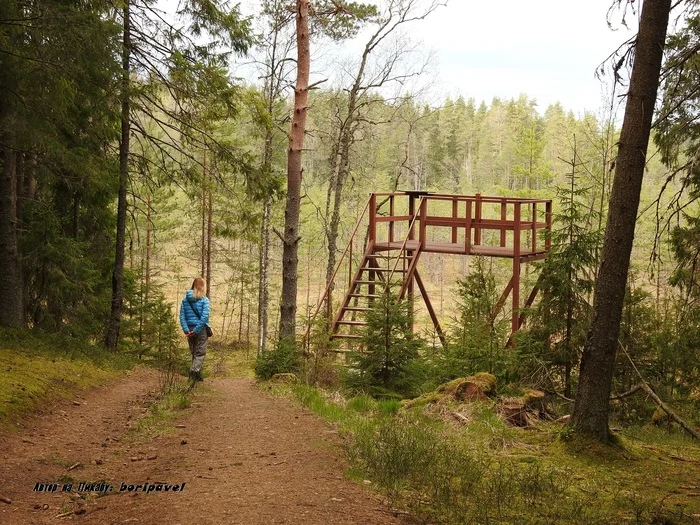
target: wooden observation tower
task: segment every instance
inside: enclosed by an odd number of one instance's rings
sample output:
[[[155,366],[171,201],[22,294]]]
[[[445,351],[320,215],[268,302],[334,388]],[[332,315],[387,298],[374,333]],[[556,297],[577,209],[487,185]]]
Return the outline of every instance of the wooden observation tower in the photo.
[[[413,297],[417,285],[436,330],[444,344],[443,333],[418,269],[418,263],[422,253],[437,253],[468,256],[472,255],[512,259],[512,275],[492,313],[493,319],[503,307],[510,294],[512,302],[511,335],[519,329],[525,319],[521,314],[521,264],[544,259],[550,250],[550,238],[545,233],[552,228],[552,200],[498,197],[435,194],[417,191],[393,193],[372,193],[362,211],[346,248],[337,264],[331,281],[320,299],[305,335],[307,341],[312,321],[325,303],[331,338],[361,339],[356,329],[366,325],[363,314],[370,309],[372,302],[389,285],[398,292],[399,298]],[[347,288],[335,312],[331,310],[333,290],[340,288],[337,278],[345,273]],[[537,293],[536,285],[526,299],[524,307],[531,306]],[[367,222],[366,238],[359,237],[360,226]],[[347,265],[347,273],[339,271]]]

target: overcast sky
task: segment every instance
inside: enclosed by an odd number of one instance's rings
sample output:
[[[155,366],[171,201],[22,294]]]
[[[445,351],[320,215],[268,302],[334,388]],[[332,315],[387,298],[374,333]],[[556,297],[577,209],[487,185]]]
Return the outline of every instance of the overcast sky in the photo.
[[[448,96],[455,98],[461,95],[490,103],[493,97],[517,98],[522,92],[537,100],[539,112],[544,112],[547,106],[557,101],[580,116],[585,110],[596,111],[604,104],[605,93],[609,91],[608,80],[601,81],[594,76],[596,69],[603,60],[636,31],[637,13],[628,12],[626,17],[630,30],[624,27],[618,10],[611,20],[613,30],[608,27],[606,15],[613,0],[449,0],[447,7],[441,7],[425,20],[408,25],[411,37],[422,41],[424,48],[435,51],[433,82],[428,101],[438,105]],[[241,9],[246,14],[257,13],[258,0],[240,0]],[[336,57],[331,57],[330,62],[317,61],[315,71],[320,77]],[[361,43],[344,43],[338,53],[361,49]]]
[[[635,33],[620,23],[621,16],[617,13],[611,20],[615,32],[608,27],[606,16],[612,0],[450,0],[446,6],[418,25],[422,39],[438,53],[441,90],[452,95],[461,94],[489,102],[493,96],[512,98],[524,93],[537,100],[539,109],[542,113],[549,104],[559,101],[566,108],[580,114],[585,110],[596,111],[603,103],[603,94],[609,88],[594,76],[597,66],[624,41]],[[636,28],[636,14],[628,13],[627,21],[630,28]]]

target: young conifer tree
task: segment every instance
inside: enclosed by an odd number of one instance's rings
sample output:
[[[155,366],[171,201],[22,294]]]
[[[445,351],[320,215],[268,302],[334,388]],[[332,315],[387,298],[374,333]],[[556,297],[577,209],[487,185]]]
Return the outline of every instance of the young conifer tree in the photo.
[[[399,301],[396,295],[387,289],[373,304],[370,311],[365,314],[367,324],[362,339],[364,351],[351,354],[351,367],[357,369],[358,375],[350,380],[356,388],[367,390],[374,395],[410,395],[416,388],[413,371],[423,342],[412,334],[412,318],[409,312],[409,304],[407,300]]]
[[[557,369],[550,376],[559,377],[561,382],[554,387],[563,387],[565,397],[571,397],[573,392],[572,373],[579,360],[579,350],[583,345],[591,313],[590,296],[594,286],[597,258],[602,239],[601,232],[597,230],[597,212],[588,207],[590,187],[581,187],[579,172],[581,168],[575,145],[571,162],[570,160],[569,184],[565,187],[558,187],[557,191],[561,205],[553,220],[556,229],[551,233],[552,250],[543,264],[538,282],[542,299],[532,313],[530,327],[527,331],[533,337],[529,340],[541,343],[542,347],[535,355],[547,365]]]

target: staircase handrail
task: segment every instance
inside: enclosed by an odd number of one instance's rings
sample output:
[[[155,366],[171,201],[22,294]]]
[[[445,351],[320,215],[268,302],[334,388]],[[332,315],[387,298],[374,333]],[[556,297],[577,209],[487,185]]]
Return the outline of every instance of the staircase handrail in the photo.
[[[388,287],[401,259],[401,253],[405,251],[405,248],[411,234],[413,228],[423,205],[424,205],[425,196],[420,196],[418,203],[413,216],[409,225],[408,230],[401,247],[399,251],[399,255],[396,259],[394,266],[389,274],[386,282],[386,286]],[[419,239],[419,243],[423,240]]]
[[[328,295],[335,280],[336,275],[340,268],[347,254],[359,227],[369,207],[373,195],[371,194],[367,201],[367,202],[356,223],[345,249],[338,262],[324,292],[319,301],[313,315],[309,320],[308,325],[302,340],[302,349],[305,345],[305,343],[308,339],[313,324],[324,301]]]

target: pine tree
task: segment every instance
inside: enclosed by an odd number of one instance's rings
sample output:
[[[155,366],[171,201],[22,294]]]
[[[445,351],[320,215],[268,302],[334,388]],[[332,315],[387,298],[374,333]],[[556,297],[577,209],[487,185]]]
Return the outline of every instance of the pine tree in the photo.
[[[350,383],[356,388],[363,389],[376,396],[409,395],[416,387],[412,373],[414,365],[419,356],[419,351],[423,342],[412,335],[412,321],[407,300],[399,301],[395,294],[386,288],[380,298],[374,301],[370,311],[366,313],[366,325],[362,341],[364,351],[350,354],[351,368],[356,370],[356,376],[351,378]]]
[[[611,437],[608,425],[609,401],[623,304],[647,150],[660,76],[663,53],[671,5],[670,0],[646,0],[642,7],[639,32],[635,44],[635,54],[621,134],[600,267],[594,295],[594,313],[582,355],[578,389],[570,423],[575,431],[601,441],[606,441]]]
[[[0,323],[20,327],[26,320],[33,325],[62,327],[68,317],[85,308],[96,307],[94,302],[86,300],[92,289],[103,289],[101,231],[94,231],[109,221],[108,195],[113,167],[106,152],[115,138],[114,100],[111,95],[117,64],[113,52],[118,29],[109,16],[109,6],[97,1],[74,3],[50,0],[39,2],[19,2],[13,0],[0,5],[0,143],[3,183],[0,187],[0,281],[9,292],[0,306]],[[89,319],[100,319],[98,307]]]

